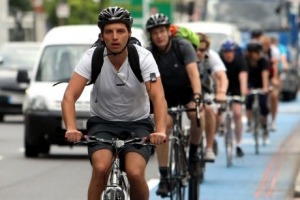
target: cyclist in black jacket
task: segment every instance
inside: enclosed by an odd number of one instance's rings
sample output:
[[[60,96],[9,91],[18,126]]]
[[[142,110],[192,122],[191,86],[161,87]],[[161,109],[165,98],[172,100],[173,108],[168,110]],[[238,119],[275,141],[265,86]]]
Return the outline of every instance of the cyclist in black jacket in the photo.
[[[267,116],[269,112],[268,105],[268,99],[269,77],[269,66],[268,62],[264,57],[262,53],[262,45],[258,42],[250,42],[247,46],[247,53],[245,57],[248,65],[248,90],[255,89],[262,89],[264,93],[259,95],[259,101],[261,116],[261,123],[263,127],[264,131],[267,131]],[[248,124],[247,132],[252,131],[252,127],[251,123],[252,119],[252,113],[251,111],[254,98],[253,95],[248,95],[246,101],[246,108],[247,112]]]
[[[220,54],[223,62],[226,68],[226,71],[229,83],[227,93],[228,95],[245,97],[247,94],[247,88],[248,70],[245,59],[242,55],[237,55],[236,48],[236,44],[228,39],[222,44]],[[242,135],[243,126],[242,121],[242,104],[238,102],[232,102],[232,109],[234,117],[236,140],[237,147],[236,150],[236,155],[241,158],[244,154],[241,147]]]

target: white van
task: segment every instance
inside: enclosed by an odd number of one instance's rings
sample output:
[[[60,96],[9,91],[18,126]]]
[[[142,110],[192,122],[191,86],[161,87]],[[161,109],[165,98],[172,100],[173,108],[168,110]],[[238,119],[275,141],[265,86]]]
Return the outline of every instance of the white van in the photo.
[[[241,33],[237,26],[236,26],[232,24],[219,22],[187,22],[183,23],[176,23],[176,25],[181,26],[188,28],[197,33],[204,33],[208,35],[211,41],[211,48],[217,51],[220,49],[221,45],[226,39],[230,39],[237,43],[237,44],[241,45],[242,43]]]
[[[64,145],[71,145],[64,140],[65,127],[62,119],[61,110],[61,101],[68,83],[63,83],[53,86],[56,83],[62,81],[68,82],[75,66],[85,51],[98,39],[99,29],[96,25],[74,25],[72,26],[62,26],[51,29],[44,38],[38,60],[34,69],[30,84],[26,92],[26,97],[23,103],[23,110],[25,126],[25,157],[36,157],[41,153],[49,154],[51,144]],[[90,115],[90,91],[92,86],[86,86],[81,96],[76,103],[77,126],[79,130],[86,132],[86,122]],[[132,28],[132,36],[137,37],[144,46],[146,43],[146,37],[141,29],[137,28]],[[23,82],[28,80],[27,74],[23,74]]]

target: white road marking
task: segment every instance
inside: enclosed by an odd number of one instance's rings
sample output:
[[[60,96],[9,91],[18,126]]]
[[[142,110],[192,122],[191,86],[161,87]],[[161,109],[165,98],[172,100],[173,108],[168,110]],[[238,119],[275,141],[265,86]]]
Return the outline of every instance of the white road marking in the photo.
[[[159,179],[151,179],[146,183],[148,183],[149,191],[150,191],[155,187],[158,185],[159,181]]]

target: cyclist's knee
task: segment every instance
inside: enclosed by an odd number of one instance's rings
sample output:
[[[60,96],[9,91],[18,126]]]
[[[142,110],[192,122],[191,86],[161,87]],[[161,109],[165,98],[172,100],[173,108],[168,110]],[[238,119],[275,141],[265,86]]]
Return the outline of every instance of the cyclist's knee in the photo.
[[[93,166],[93,175],[98,176],[96,177],[102,178],[106,176],[107,172],[109,169],[110,163],[99,162],[95,163],[94,161]]]
[[[135,182],[133,183],[140,182],[138,181],[144,180],[144,169],[134,168],[127,168],[126,170],[127,176],[130,182]]]

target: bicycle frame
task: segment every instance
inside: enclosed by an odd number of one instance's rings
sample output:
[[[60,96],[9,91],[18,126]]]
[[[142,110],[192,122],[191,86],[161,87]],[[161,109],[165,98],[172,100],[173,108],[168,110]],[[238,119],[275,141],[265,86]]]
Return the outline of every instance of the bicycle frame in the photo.
[[[127,145],[137,144],[138,145],[146,145],[155,146],[151,144],[150,143],[149,139],[134,138],[126,140],[117,140],[119,139],[106,140],[94,137],[95,136],[87,136],[85,141],[77,142],[74,144],[92,144],[103,143],[107,144],[112,145],[112,146],[114,150],[114,155],[112,159],[111,167],[109,172],[109,176],[107,184],[104,190],[101,195],[100,199],[103,200],[129,200],[130,198],[130,191],[129,193],[130,187],[129,182],[127,178],[126,172],[122,171],[119,166],[120,166],[119,152]]]
[[[108,184],[107,184],[105,189],[102,193],[101,196],[101,200],[113,200],[120,199],[129,200],[129,183],[126,176],[126,173],[121,171],[119,167],[120,165],[120,160],[118,156],[118,152],[120,148],[124,147],[125,143],[121,140],[115,140],[116,144],[115,150],[111,166]]]
[[[192,181],[190,173],[188,157],[187,152],[189,141],[189,137],[187,132],[183,131],[181,122],[182,116],[181,118],[183,112],[197,112],[196,117],[198,121],[200,117],[199,114],[200,109],[198,103],[196,107],[197,108],[189,109],[179,107],[171,108],[169,109],[169,113],[173,119],[173,129],[172,127],[173,135],[168,139],[170,140],[169,169],[170,182],[169,183],[171,187],[170,196],[171,200],[175,199],[176,200],[181,200],[185,199],[185,190],[187,185],[190,184],[190,190],[192,186],[193,187],[197,187],[189,191],[189,199],[193,200],[194,199],[198,199],[199,193],[199,181]],[[196,184],[191,185],[191,182]]]
[[[185,196],[185,188],[187,185],[189,177],[188,164],[187,154],[186,151],[188,142],[186,138],[182,129],[181,120],[181,113],[186,109],[174,108],[170,108],[169,112],[173,119],[172,136],[168,139],[170,140],[169,169],[170,181],[169,185],[171,186],[170,195],[171,200],[175,199],[176,200],[183,200]]]

